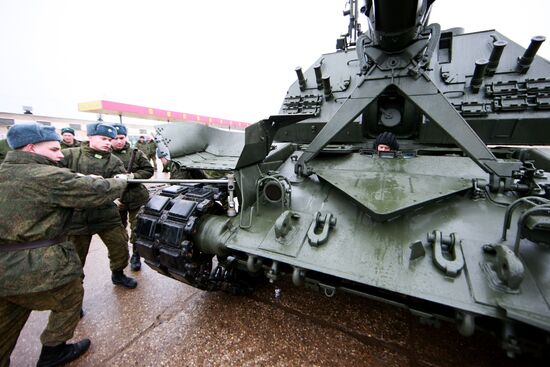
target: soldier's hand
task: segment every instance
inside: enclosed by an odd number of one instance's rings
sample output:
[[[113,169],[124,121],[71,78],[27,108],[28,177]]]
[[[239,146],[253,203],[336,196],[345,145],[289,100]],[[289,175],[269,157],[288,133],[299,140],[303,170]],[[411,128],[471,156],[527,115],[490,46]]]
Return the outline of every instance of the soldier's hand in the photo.
[[[98,175],[91,174],[87,175],[77,172],[76,171],[76,175],[80,177],[90,177],[94,179],[103,179],[103,177]]]
[[[129,177],[129,175],[127,174],[118,174],[113,177],[115,179],[116,179],[124,181],[127,181]]]

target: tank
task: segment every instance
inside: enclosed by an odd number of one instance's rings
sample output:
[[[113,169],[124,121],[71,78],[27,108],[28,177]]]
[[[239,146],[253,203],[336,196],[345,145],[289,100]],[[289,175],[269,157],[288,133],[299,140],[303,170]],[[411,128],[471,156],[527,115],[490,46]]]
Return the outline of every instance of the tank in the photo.
[[[444,30],[428,19],[434,0],[371,0],[361,4],[352,0],[343,14],[350,19],[347,33],[336,40],[336,52],[322,54],[308,69],[295,68],[296,79],[284,96],[279,113],[249,126],[243,132],[222,130],[194,123],[169,124],[157,126],[157,141],[169,154],[177,177],[204,177],[167,181],[171,185],[158,188],[138,215],[137,248],[147,264],[160,273],[200,289],[241,294],[251,292],[260,280],[276,283],[289,278],[295,286],[318,290],[328,296],[345,291],[405,308],[422,318],[455,322],[459,333],[468,337],[481,328],[499,334],[505,352],[512,356],[522,353],[547,353],[550,339],[550,141],[550,63],[535,54],[546,38],[535,35],[526,50],[496,30],[465,33],[459,28]],[[369,24],[363,33],[359,20]]]

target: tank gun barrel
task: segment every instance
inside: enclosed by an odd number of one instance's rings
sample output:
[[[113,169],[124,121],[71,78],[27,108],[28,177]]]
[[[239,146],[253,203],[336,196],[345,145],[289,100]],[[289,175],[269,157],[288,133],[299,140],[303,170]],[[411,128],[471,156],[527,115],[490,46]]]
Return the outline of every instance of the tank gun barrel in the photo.
[[[425,26],[421,22],[426,22],[430,7],[434,0],[368,0],[365,10],[369,12],[369,16],[373,30],[374,39],[380,48],[392,52],[401,50],[413,42],[419,32],[419,25]]]

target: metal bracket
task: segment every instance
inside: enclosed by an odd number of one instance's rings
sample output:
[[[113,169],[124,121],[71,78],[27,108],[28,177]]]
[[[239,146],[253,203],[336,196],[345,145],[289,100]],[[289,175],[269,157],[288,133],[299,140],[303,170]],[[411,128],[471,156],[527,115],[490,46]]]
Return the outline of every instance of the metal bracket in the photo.
[[[410,257],[410,261],[418,259],[424,257],[426,252],[423,245],[422,241],[416,241],[409,246],[411,250]]]
[[[451,233],[448,237],[442,235],[442,232],[434,230],[432,233],[428,233],[427,238],[428,242],[432,244],[434,264],[448,276],[457,277],[464,266],[464,260],[460,242],[456,241],[455,233]]]
[[[282,238],[286,236],[290,231],[292,229],[291,222],[292,212],[290,211],[285,211],[284,213],[279,216],[275,222],[274,228],[275,234],[277,238]]]
[[[520,291],[519,287],[524,277],[524,268],[520,259],[516,256],[512,250],[503,244],[498,245],[494,244],[486,244],[483,247],[483,252],[491,257],[486,261],[480,262],[480,266],[487,278],[490,287],[497,291],[510,294],[518,294]]]
[[[513,290],[517,290],[524,278],[524,267],[521,261],[514,253],[511,249],[504,245],[499,245],[495,247],[497,259],[497,264],[496,272],[500,280],[509,288]]]
[[[321,214],[321,212],[316,212],[314,221],[311,224],[307,234],[308,240],[310,245],[314,247],[318,247],[327,241],[330,230],[336,225],[337,219],[330,213],[325,214]]]

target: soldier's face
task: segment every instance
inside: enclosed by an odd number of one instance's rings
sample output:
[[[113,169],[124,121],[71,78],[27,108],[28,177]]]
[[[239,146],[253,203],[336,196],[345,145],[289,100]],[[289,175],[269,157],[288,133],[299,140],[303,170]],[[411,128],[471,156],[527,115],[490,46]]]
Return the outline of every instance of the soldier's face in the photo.
[[[72,145],[74,142],[74,135],[70,133],[63,133],[62,136],[64,142],[70,145]]]
[[[116,138],[111,141],[112,148],[115,150],[121,150],[126,144],[127,140],[127,136],[125,135],[117,135]]]
[[[391,151],[391,147],[385,144],[379,144],[377,148],[378,151]]]
[[[42,142],[25,146],[23,150],[44,156],[48,158],[53,161],[57,162],[61,160],[64,156],[61,152],[60,142],[56,141],[45,141],[47,142]]]
[[[89,136],[89,144],[90,148],[99,151],[108,152],[111,148],[111,144],[112,138],[100,135]]]

